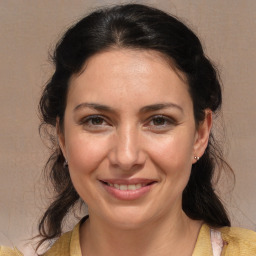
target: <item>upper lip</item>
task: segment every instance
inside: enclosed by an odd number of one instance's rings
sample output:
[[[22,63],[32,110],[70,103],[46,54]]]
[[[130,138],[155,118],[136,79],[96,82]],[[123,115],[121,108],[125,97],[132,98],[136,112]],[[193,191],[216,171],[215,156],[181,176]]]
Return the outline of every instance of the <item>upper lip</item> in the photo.
[[[157,181],[153,179],[138,178],[134,178],[132,179],[100,179],[101,182],[113,184],[125,185],[136,184],[149,184]]]

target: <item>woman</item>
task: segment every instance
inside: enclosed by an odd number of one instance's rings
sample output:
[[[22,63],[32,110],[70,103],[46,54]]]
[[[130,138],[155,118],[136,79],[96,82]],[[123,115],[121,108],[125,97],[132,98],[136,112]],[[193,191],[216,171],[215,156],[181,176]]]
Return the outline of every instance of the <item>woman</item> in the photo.
[[[41,243],[61,236],[44,255],[148,255],[240,255],[256,255],[256,233],[247,230],[231,228],[228,216],[212,185],[212,180],[216,166],[226,165],[211,133],[213,114],[220,109],[222,99],[220,84],[214,67],[204,54],[200,41],[192,31],[175,18],[161,11],[143,5],[131,4],[96,11],[83,19],[67,31],[57,46],[54,57],[56,71],[44,90],[40,103],[40,109],[42,116],[42,124],[55,129],[58,141],[55,145],[55,152],[50,158],[47,164],[56,194],[55,199],[43,216],[39,226],[39,231],[42,238]],[[84,201],[88,206],[88,216],[82,219],[71,232],[62,235],[62,226],[64,218],[76,203]]]

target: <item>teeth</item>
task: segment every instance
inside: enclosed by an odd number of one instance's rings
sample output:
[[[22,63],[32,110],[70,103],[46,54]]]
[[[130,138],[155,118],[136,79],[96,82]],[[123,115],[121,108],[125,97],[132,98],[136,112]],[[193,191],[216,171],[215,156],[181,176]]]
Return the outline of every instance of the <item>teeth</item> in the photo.
[[[137,184],[135,185],[136,189],[138,189],[142,187],[142,184]]]
[[[107,182],[108,186],[116,188],[116,189],[124,191],[127,190],[134,191],[132,190],[140,189],[142,187],[146,186],[146,184],[128,184],[130,185],[122,184],[114,184],[108,183]]]
[[[127,190],[127,185],[120,185],[119,188],[121,190]]]
[[[135,190],[136,189],[136,185],[128,185],[128,190]]]

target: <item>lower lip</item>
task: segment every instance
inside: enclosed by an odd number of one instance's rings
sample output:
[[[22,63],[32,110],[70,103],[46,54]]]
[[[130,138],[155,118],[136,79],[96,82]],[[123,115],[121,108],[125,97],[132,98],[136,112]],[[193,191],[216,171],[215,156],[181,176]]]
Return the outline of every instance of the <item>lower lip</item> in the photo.
[[[107,192],[116,198],[120,200],[135,200],[140,198],[149,192],[155,183],[145,186],[135,190],[120,190],[102,183],[103,185],[103,186]]]

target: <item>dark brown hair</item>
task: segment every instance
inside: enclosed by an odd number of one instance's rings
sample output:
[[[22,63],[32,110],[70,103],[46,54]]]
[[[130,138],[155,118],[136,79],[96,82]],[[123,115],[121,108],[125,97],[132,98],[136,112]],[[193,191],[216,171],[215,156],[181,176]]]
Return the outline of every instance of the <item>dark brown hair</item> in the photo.
[[[176,68],[184,73],[188,81],[189,89],[193,103],[195,120],[197,125],[205,118],[205,109],[209,108],[214,112],[218,111],[222,102],[221,88],[216,69],[205,55],[198,37],[186,26],[176,18],[162,11],[147,6],[136,4],[128,4],[97,10],[84,18],[68,30],[57,45],[53,57],[55,72],[45,87],[40,102],[39,107],[42,119],[41,128],[47,126],[56,129],[56,121],[58,117],[62,128],[70,76],[79,72],[88,58],[108,48],[113,47],[155,50],[172,60]],[[204,154],[200,160],[192,166],[190,179],[183,193],[182,206],[184,211],[190,218],[202,220],[212,226],[230,226],[229,218],[221,202],[213,189],[212,181],[216,166],[226,164],[211,133],[209,143]],[[68,168],[63,167],[64,158],[59,147],[55,142],[53,153],[47,162],[45,170],[52,183],[55,195],[53,201],[41,219],[39,226],[39,232],[42,237],[41,242],[57,237],[62,233],[62,221],[69,211],[80,199],[71,181]]]

